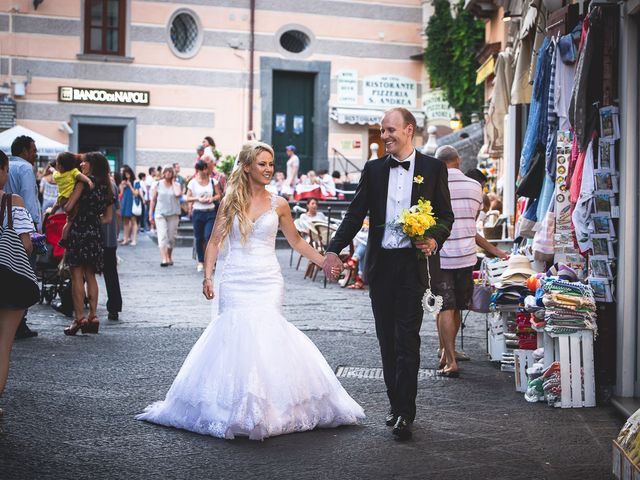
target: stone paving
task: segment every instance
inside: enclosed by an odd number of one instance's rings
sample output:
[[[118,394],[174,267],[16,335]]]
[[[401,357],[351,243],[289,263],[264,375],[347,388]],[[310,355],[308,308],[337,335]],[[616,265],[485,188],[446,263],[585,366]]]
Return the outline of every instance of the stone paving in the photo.
[[[418,409],[413,441],[401,443],[394,441],[384,423],[387,402],[382,379],[340,378],[347,391],[363,406],[368,417],[358,426],[306,432],[254,442],[244,439],[227,441],[136,421],[133,416],[151,402],[162,398],[186,355],[211,318],[211,307],[201,294],[201,274],[196,273],[189,247],[176,250],[174,267],[160,269],[157,248],[144,236],[136,247],[119,248],[121,280],[125,304],[119,323],[104,320],[99,335],[63,336],[62,329],[69,320],[45,305],[30,310],[30,325],[41,333],[36,339],[15,342],[9,380],[0,404],[6,411],[0,422],[0,479],[151,479],[294,478],[298,479],[366,478],[474,479],[611,478],[611,443],[623,422],[610,407],[564,410],[527,402],[514,389],[513,374],[504,373],[486,359],[484,316],[470,314],[465,331],[465,350],[474,360],[461,364],[461,379],[440,379],[429,376],[419,382]],[[333,284],[323,288],[320,274],[316,283],[303,279],[303,271],[289,267],[289,249],[278,250],[286,283],[285,316],[315,342],[331,366],[381,367],[367,291],[344,290]],[[425,319],[422,331],[422,367],[435,369],[437,341],[433,320]],[[101,291],[99,318],[106,318],[104,290]]]

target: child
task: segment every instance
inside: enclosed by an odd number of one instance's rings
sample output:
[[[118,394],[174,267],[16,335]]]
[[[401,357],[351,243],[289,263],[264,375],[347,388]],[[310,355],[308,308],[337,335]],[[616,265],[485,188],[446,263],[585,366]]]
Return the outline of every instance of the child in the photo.
[[[58,195],[56,204],[53,208],[54,211],[59,208],[63,208],[73,191],[77,181],[85,182],[92,190],[94,186],[93,182],[78,169],[79,163],[79,156],[70,152],[63,152],[58,155],[55,166],[56,170],[53,174],[53,179],[58,187]],[[66,248],[66,242],[70,228],[77,213],[77,204],[72,211],[67,213],[67,220],[62,231],[62,237],[58,244],[62,247]]]

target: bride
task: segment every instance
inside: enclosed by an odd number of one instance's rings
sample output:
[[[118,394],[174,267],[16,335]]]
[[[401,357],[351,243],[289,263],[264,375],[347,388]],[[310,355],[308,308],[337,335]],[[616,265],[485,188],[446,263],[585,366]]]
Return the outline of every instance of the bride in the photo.
[[[238,164],[232,173],[206,250],[203,292],[208,299],[215,298],[211,275],[217,259],[216,288],[219,298],[218,314],[193,347],[164,399],[149,406],[135,418],[227,439],[240,435],[256,440],[272,436],[324,427],[354,424],[365,416],[363,410],[345,391],[322,355],[312,342],[282,316],[281,310],[284,294],[284,284],[275,252],[275,237],[280,226],[291,247],[318,265],[322,265],[324,257],[300,237],[295,228],[287,201],[268,192],[265,188],[274,174],[274,152],[269,145],[253,141],[244,145],[238,157]]]

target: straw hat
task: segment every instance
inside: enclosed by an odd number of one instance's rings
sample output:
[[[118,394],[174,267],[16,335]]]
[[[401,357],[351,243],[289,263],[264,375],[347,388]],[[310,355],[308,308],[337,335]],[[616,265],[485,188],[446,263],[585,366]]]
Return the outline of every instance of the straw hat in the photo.
[[[526,256],[522,255],[513,255],[509,258],[507,267],[501,275],[501,279],[504,280],[510,279],[511,277],[518,276],[528,277],[537,273],[536,271],[532,269],[531,264],[529,260]]]

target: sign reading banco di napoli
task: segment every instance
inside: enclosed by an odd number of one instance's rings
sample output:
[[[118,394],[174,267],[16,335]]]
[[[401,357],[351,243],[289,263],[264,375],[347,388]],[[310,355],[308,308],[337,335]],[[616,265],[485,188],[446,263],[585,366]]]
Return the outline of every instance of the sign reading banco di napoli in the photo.
[[[92,103],[107,104],[130,105],[149,105],[150,95],[148,91],[113,90],[109,89],[89,88],[84,88],[61,86],[58,90],[58,98],[60,102],[69,102]]]

